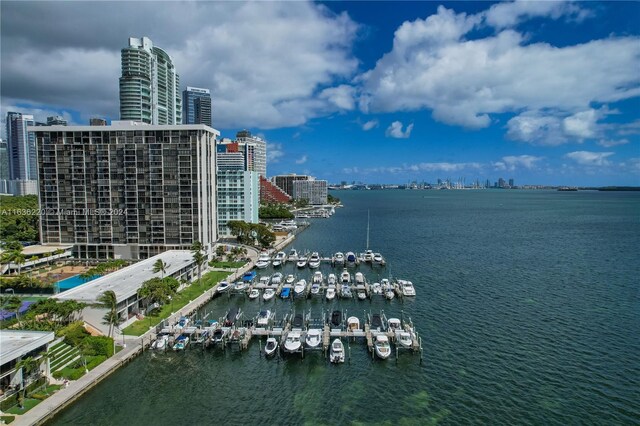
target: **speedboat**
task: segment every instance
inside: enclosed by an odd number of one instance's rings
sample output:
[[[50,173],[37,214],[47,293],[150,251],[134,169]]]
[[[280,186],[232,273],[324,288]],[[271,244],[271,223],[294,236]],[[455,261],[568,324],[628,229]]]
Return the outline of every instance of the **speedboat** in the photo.
[[[372,294],[377,295],[382,295],[383,293],[381,284],[376,282],[372,284],[371,289]]]
[[[366,250],[363,256],[364,261],[368,263],[371,263],[373,260],[374,254],[372,250]]]
[[[391,354],[391,349],[389,341],[387,336],[383,334],[377,334],[374,345],[376,354],[379,358],[383,359],[387,359]]]
[[[338,252],[334,254],[333,258],[334,262],[336,265],[340,265],[344,264],[345,260],[344,254],[342,252]]]
[[[241,313],[240,309],[236,307],[231,307],[227,313],[223,324],[224,326],[229,327],[233,325],[236,321],[240,317]]]
[[[320,266],[321,260],[319,255],[316,251],[309,257],[308,264],[309,268],[314,269],[318,268]]]
[[[279,251],[276,255],[274,259],[274,261],[280,261],[281,264],[285,264],[287,259],[287,256],[285,252],[281,251]]]
[[[278,259],[274,259],[272,262],[272,266],[274,267],[278,267],[282,265],[282,261]]]
[[[348,331],[356,331],[360,330],[360,323],[358,318],[354,316],[347,318],[347,327]]]
[[[276,285],[281,283],[283,278],[283,274],[279,272],[277,272],[271,276],[270,283]]]
[[[384,328],[381,315],[379,314],[373,314],[371,318],[371,322],[370,327],[372,331],[376,331],[381,332],[385,331]]]
[[[336,275],[332,273],[328,275],[327,284],[330,285],[335,285],[337,280]]]
[[[264,350],[265,354],[267,357],[272,356],[276,353],[278,346],[278,340],[273,337],[269,337],[266,341],[265,347]]]
[[[168,345],[169,337],[167,334],[159,334],[156,339],[151,346],[152,349],[160,350],[164,350],[166,349]]]
[[[352,252],[347,252],[346,257],[346,261],[347,265],[351,266],[355,265],[357,260],[356,255]]]
[[[285,280],[285,284],[291,285],[292,284],[295,282],[295,276],[291,274],[287,275],[287,276]]]
[[[412,282],[404,280],[398,280],[398,283],[402,292],[403,296],[415,296],[416,294],[414,287],[412,283]]]
[[[284,288],[283,288],[280,294],[280,297],[284,299],[289,298],[291,293],[291,289],[290,287],[286,287]]]
[[[349,272],[348,272],[345,268],[341,274],[341,282],[344,283],[350,283],[351,281],[351,276]]]
[[[322,330],[320,329],[309,329],[306,334],[305,341],[307,347],[312,348],[317,348],[320,344],[322,340]]]
[[[229,330],[229,328],[218,328],[216,329],[215,329],[211,338],[212,342],[215,343],[219,343],[223,342],[225,337],[227,334]]]
[[[271,261],[271,258],[268,252],[264,251],[262,252],[261,252],[258,258],[258,261]]]
[[[380,265],[384,263],[384,259],[380,253],[374,253],[373,258],[373,262],[374,264],[378,264]]]
[[[361,272],[357,272],[355,275],[355,281],[356,285],[363,284],[365,284],[365,280],[364,276]]]
[[[257,275],[255,271],[248,271],[243,274],[242,281],[249,284],[250,283],[252,283],[255,279]]]
[[[401,322],[399,319],[395,318],[389,318],[387,322],[388,323],[388,327],[391,332],[395,333],[399,331],[402,331]]]
[[[295,261],[299,260],[298,259],[298,254],[296,250],[292,248],[289,253],[288,256],[288,260]]]
[[[360,300],[365,300],[367,297],[366,291],[364,287],[358,287],[356,290],[357,298]]]
[[[262,286],[262,287],[266,287],[269,283],[271,279],[269,276],[262,276],[264,277],[260,277],[259,282],[258,284]]]
[[[353,297],[352,292],[350,288],[347,284],[343,284],[341,288],[341,297],[344,298],[351,298]]]
[[[321,271],[316,271],[313,276],[312,279],[312,283],[317,284],[322,284],[323,280],[323,275]]]
[[[188,317],[182,316],[179,320],[175,327],[176,329],[181,330],[188,325],[189,321]]]
[[[223,281],[218,285],[216,292],[217,291],[218,293],[222,293],[228,290],[229,290],[230,286],[229,282]]]
[[[335,328],[341,327],[342,323],[342,312],[339,310],[334,310],[332,313],[330,321],[330,325]]]
[[[388,279],[385,278],[381,280],[381,285],[385,298],[389,300],[393,299],[395,296],[394,288],[393,287],[390,283]]]
[[[301,296],[304,294],[307,285],[306,280],[302,279],[295,284],[294,289],[294,294],[296,297]]]
[[[258,314],[256,318],[256,323],[258,327],[266,327],[269,323],[271,319],[271,311],[269,310],[263,310],[258,313]]]
[[[307,259],[306,255],[301,255],[303,256],[300,256],[296,264],[298,268],[303,268],[307,266],[308,259]]]
[[[185,349],[189,342],[189,337],[185,335],[180,335],[176,340],[174,343],[173,348],[176,351]]]
[[[270,260],[258,260],[256,263],[256,268],[261,269],[266,269],[270,264]]]
[[[332,300],[335,298],[336,294],[336,289],[334,285],[329,285],[326,291],[326,292],[325,296],[327,300]]]
[[[298,352],[300,349],[302,344],[301,339],[301,333],[297,331],[290,331],[287,335],[284,344],[284,349],[286,352],[293,353]]]
[[[340,339],[336,338],[333,342],[331,346],[330,355],[330,362],[335,363],[344,363],[345,359],[345,355],[344,346]]]
[[[413,342],[412,338],[411,333],[407,332],[396,332],[396,341],[401,347],[406,348],[411,348]]]
[[[263,298],[265,302],[266,301],[271,300],[274,296],[276,292],[275,289],[271,288],[266,288],[263,294]]]
[[[234,290],[238,292],[240,292],[246,290],[248,286],[248,284],[244,282],[240,281],[234,284]]]
[[[258,289],[254,288],[255,289],[251,289],[248,295],[249,299],[253,299],[251,300],[258,298],[260,295],[260,293]]]
[[[310,291],[311,295],[319,295],[320,293],[320,285],[317,283],[312,283]]]

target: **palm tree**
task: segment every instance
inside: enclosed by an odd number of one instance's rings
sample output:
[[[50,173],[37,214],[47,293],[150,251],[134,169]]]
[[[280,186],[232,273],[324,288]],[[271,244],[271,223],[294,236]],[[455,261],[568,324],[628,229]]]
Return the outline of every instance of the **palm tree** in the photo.
[[[26,259],[24,254],[22,254],[21,250],[17,252],[16,252],[13,257],[13,262],[18,265],[18,275],[22,274],[21,273],[21,265],[25,263],[25,259]]]
[[[97,300],[101,305],[109,311],[104,315],[103,320],[103,324],[109,325],[109,337],[112,337],[114,327],[120,324],[121,320],[117,312],[117,298],[113,290],[107,290],[98,297]]]
[[[30,356],[19,361],[18,361],[15,366],[16,371],[22,369],[22,383],[23,399],[26,398],[26,389],[27,379],[35,372],[37,373],[36,380],[39,378],[40,372],[40,364],[47,358],[44,356],[36,359]]]
[[[162,260],[163,259],[159,259],[154,263],[153,268],[153,272],[156,273],[161,272],[161,278],[164,279],[164,275],[166,272],[166,268],[168,267],[167,263]]]
[[[196,252],[200,252],[203,250],[203,246],[201,242],[199,241],[194,241],[194,243],[192,245],[191,251],[195,253]]]
[[[206,262],[207,258],[206,257],[201,251],[198,251],[194,253],[193,258],[194,262],[198,268],[198,281],[200,285],[201,283],[201,273],[202,265]]]

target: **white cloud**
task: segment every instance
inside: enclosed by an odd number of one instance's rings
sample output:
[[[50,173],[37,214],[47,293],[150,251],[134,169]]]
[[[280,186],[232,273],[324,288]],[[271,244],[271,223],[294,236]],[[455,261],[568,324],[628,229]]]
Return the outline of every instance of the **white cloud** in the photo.
[[[636,37],[612,37],[571,46],[556,47],[546,43],[527,43],[525,37],[510,28],[494,35],[476,39],[465,39],[476,28],[477,16],[458,15],[440,6],[436,15],[402,24],[395,33],[393,49],[379,60],[374,68],[359,76],[363,86],[359,102],[361,109],[366,112],[391,112],[430,109],[435,120],[471,128],[482,128],[491,125],[491,114],[554,111],[556,117],[562,119],[589,109],[593,103],[605,103],[626,99],[640,95],[640,78],[637,70],[640,66],[640,39]],[[589,131],[574,126],[570,119],[567,128],[569,132]],[[532,14],[515,14],[521,18]]]
[[[615,153],[613,152],[601,152],[579,151],[575,151],[566,154],[565,157],[570,159],[581,165],[590,166],[605,166],[610,165],[610,162],[606,159]]]
[[[518,167],[522,167],[528,169],[532,169],[537,165],[535,164],[544,158],[528,155],[521,155],[519,156],[508,156],[502,157],[501,161],[493,163],[494,169],[504,171],[515,171]]]
[[[597,142],[598,145],[605,147],[610,147],[622,145],[630,143],[628,139],[611,140],[613,139],[602,139]]]
[[[550,146],[559,145],[567,142],[567,138],[563,135],[560,119],[551,115],[543,115],[539,112],[527,111],[510,119],[507,123],[507,137],[511,139],[539,145],[548,145]]]
[[[295,161],[296,164],[302,164],[306,163],[308,158],[307,155],[303,155],[302,157],[296,160]]]
[[[275,163],[279,161],[284,155],[282,144],[278,143],[267,143],[267,161]]]
[[[378,127],[379,123],[377,119],[373,119],[364,123],[362,126],[362,128],[364,131],[368,131],[376,127]]]
[[[413,128],[413,123],[408,125],[405,131],[402,130],[403,124],[399,121],[394,121],[387,129],[385,133],[387,137],[398,138],[409,138]]]
[[[347,85],[341,85],[339,86],[325,89],[321,92],[319,96],[321,99],[325,99],[340,109],[345,110],[353,110],[355,107],[355,100],[354,98],[355,88],[351,86]]]
[[[579,112],[563,119],[563,127],[565,134],[576,137],[581,139],[594,137],[596,133],[596,124],[598,117],[597,111],[593,109]]]
[[[561,1],[542,1],[518,0],[514,2],[505,2],[492,5],[485,15],[486,22],[490,25],[499,29],[514,26],[526,19],[537,17],[548,17],[555,19],[566,16],[575,20],[582,20],[590,15],[590,11],[580,8],[577,4]]]

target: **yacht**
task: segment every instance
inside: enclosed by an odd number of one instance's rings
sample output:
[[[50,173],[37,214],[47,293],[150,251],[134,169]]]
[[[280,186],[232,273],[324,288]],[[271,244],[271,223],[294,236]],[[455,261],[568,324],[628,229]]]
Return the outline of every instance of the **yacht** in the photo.
[[[352,331],[351,332],[360,330],[360,323],[358,318],[354,316],[347,318],[347,327],[348,331]]]
[[[266,301],[270,300],[274,297],[276,292],[275,289],[271,288],[266,288],[263,294],[263,298],[265,302]]]
[[[336,290],[335,285],[329,285],[326,291],[325,296],[327,300],[332,300],[335,298],[336,294]]]
[[[285,252],[281,251],[279,251],[276,255],[274,259],[274,260],[278,260],[282,263],[280,264],[285,264],[287,260],[287,256]]]
[[[322,330],[320,329],[309,329],[306,334],[305,341],[307,347],[313,349],[319,347],[322,340]]]
[[[354,266],[355,265],[357,260],[356,255],[352,252],[347,252],[346,257],[346,261],[347,265],[352,266]]]
[[[268,326],[271,319],[271,311],[269,310],[264,310],[260,311],[256,318],[256,323],[258,327],[264,327]]]
[[[300,350],[302,342],[301,341],[301,333],[297,331],[290,331],[287,335],[284,344],[284,349],[286,352],[293,353],[297,352]]]
[[[330,355],[330,362],[335,363],[344,363],[345,359],[345,355],[344,346],[340,339],[336,338],[333,342],[331,346]]]
[[[321,260],[319,255],[316,251],[309,257],[308,264],[309,268],[314,269],[318,268],[320,266]]]
[[[396,341],[401,347],[406,348],[411,348],[413,342],[412,338],[411,333],[407,332],[396,332]]]
[[[379,358],[383,359],[387,359],[391,354],[391,349],[387,335],[380,334],[379,333],[376,337],[374,345],[376,354]]]
[[[355,275],[355,281],[356,285],[363,285],[365,284],[365,280],[364,276],[361,272],[357,272]]]
[[[295,276],[291,274],[288,274],[285,280],[285,284],[292,285],[295,281]]]
[[[271,258],[267,252],[262,252],[259,257],[256,263],[256,267],[259,269],[264,269],[269,266],[271,262]]]
[[[218,285],[216,292],[217,291],[218,293],[222,293],[228,290],[229,290],[230,286],[229,282],[223,281]]]
[[[297,267],[299,268],[303,268],[307,266],[308,260],[309,259],[305,256],[307,255],[301,255],[298,259],[297,263]]]
[[[407,297],[415,296],[416,294],[414,287],[412,283],[412,282],[404,280],[398,280],[398,285],[399,285],[402,292],[403,296],[409,296]]]
[[[266,340],[265,349],[264,347],[265,354],[267,357],[272,356],[275,354],[278,348],[278,341],[274,337],[270,337]]]
[[[297,229],[297,224],[295,221],[291,220],[289,221],[283,221],[279,223],[284,229],[289,230],[293,230]]]
[[[327,284],[330,285],[335,285],[336,283],[336,275],[332,273],[328,275]]]
[[[335,264],[338,265],[343,265],[345,262],[345,258],[343,253],[342,252],[338,252],[334,254],[333,259]]]
[[[278,272],[274,274],[273,274],[270,279],[270,284],[277,285],[281,283],[283,278],[283,274],[279,272]]]
[[[306,280],[302,279],[295,284],[294,289],[294,294],[296,297],[303,296],[307,285]]]
[[[371,250],[366,250],[363,256],[364,261],[368,263],[370,263],[373,261],[374,255],[373,251]]]
[[[248,295],[249,299],[257,299],[260,295],[260,293],[258,289],[254,288],[252,289],[251,289]]]
[[[351,282],[351,276],[349,272],[348,272],[345,268],[341,274],[341,282],[343,283],[347,283],[347,284]]]
[[[298,254],[296,250],[292,248],[289,252],[288,256],[288,260],[295,261],[299,260],[298,259]]]
[[[398,318],[389,318],[387,322],[388,324],[389,331],[393,332],[394,333],[401,331],[402,331],[401,322]]]

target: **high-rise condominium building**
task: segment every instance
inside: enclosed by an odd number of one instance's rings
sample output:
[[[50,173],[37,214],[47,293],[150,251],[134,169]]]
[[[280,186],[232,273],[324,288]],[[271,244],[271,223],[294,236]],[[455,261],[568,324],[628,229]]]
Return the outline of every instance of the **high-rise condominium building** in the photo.
[[[61,245],[73,244],[78,258],[111,258],[144,259],[170,249],[187,250],[198,240],[210,252],[217,237],[216,213],[215,144],[219,132],[203,125],[160,126],[118,123],[111,126],[69,126],[62,130],[56,127],[32,127],[36,133],[38,152],[41,219],[40,232],[42,244]]]
[[[206,89],[192,87],[188,87],[183,93],[182,106],[183,104],[183,112],[182,116],[184,124],[204,124],[211,127],[212,125],[212,111],[210,91]]]
[[[10,180],[37,180],[37,171],[35,137],[34,133],[28,130],[28,126],[35,125],[34,116],[15,112],[7,112],[6,127],[8,149],[9,177]]]
[[[166,125],[182,124],[182,108],[179,87],[179,77],[171,58],[165,51],[153,45],[152,41],[146,37],[140,38],[129,38],[129,46],[121,50],[121,58],[122,76],[120,80],[120,114],[121,120],[130,120],[151,124]]]
[[[46,126],[58,125],[67,126],[68,123],[67,120],[60,116],[51,116],[47,118]]]
[[[92,117],[89,122],[91,126],[105,126],[107,125],[107,121],[105,119],[97,117]]]
[[[258,172],[262,176],[266,178],[266,141],[259,137],[253,136],[251,134],[248,130],[242,130],[237,133],[235,142],[239,144],[240,149],[246,149],[246,170]]]
[[[272,182],[290,196],[293,197],[293,182],[300,180],[309,180],[312,178],[306,175],[286,174],[288,175],[277,175],[271,178]]]
[[[327,203],[327,180],[297,180],[293,182],[293,196],[294,200],[301,200],[305,199],[312,205],[319,205]]]

